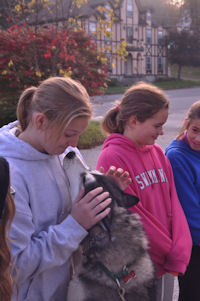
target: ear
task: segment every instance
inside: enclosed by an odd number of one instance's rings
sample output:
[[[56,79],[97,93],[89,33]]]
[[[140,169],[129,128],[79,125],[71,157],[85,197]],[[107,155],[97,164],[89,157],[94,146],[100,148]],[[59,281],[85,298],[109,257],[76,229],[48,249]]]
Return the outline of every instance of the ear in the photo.
[[[44,115],[46,114],[40,113],[39,112],[35,114],[34,119],[34,124],[36,129],[39,130],[45,130],[47,127],[49,121],[48,120],[46,116]]]
[[[130,128],[134,128],[137,122],[137,117],[134,115],[129,118],[127,123]]]
[[[131,207],[135,205],[139,202],[139,198],[138,197],[131,194],[126,193],[122,191],[121,190],[122,194],[122,199],[119,205],[120,206],[126,208],[127,208]]]

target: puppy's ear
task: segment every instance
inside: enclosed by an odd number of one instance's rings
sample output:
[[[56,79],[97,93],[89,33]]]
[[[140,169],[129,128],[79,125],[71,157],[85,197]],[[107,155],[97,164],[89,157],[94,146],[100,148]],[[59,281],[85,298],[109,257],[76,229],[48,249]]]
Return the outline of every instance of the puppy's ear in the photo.
[[[139,202],[139,198],[138,197],[131,194],[126,193],[122,191],[121,192],[121,197],[122,198],[118,199],[118,205],[122,207],[127,208],[131,207],[135,205]]]

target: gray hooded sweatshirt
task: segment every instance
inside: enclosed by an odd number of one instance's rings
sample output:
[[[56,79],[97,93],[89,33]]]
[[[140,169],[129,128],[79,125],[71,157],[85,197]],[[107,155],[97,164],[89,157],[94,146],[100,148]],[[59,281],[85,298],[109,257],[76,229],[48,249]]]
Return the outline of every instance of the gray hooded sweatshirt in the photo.
[[[62,301],[66,300],[67,288],[70,276],[70,258],[73,251],[77,249],[80,243],[87,234],[87,231],[78,224],[70,214],[71,206],[71,200],[69,194],[69,182],[63,171],[61,156],[44,154],[38,151],[27,143],[19,139],[15,136],[16,122],[0,128],[0,155],[6,158],[10,164],[11,184],[16,192],[15,196],[16,214],[13,222],[11,228],[10,236],[11,240],[11,250],[14,262],[17,269],[17,281],[20,301]],[[12,298],[17,301],[16,292]]]

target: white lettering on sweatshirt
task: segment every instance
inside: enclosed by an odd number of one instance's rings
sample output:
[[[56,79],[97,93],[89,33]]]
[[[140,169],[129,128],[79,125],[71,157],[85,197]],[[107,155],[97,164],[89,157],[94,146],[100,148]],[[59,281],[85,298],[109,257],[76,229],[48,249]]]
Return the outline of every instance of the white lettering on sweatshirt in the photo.
[[[155,169],[145,171],[135,176],[136,181],[138,184],[140,188],[140,190],[143,190],[144,188],[149,186],[153,184],[162,183],[167,182],[167,178],[162,168],[157,168],[157,174]]]

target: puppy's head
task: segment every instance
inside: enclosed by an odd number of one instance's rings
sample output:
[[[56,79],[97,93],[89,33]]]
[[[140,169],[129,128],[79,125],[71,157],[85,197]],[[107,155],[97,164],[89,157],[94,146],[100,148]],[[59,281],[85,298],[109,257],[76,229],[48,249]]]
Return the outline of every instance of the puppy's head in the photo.
[[[85,194],[94,189],[98,187],[103,187],[103,191],[108,191],[112,201],[109,206],[111,209],[109,214],[101,221],[90,229],[88,236],[84,240],[82,244],[83,252],[88,256],[93,255],[97,252],[99,252],[107,246],[112,239],[112,235],[111,230],[114,219],[115,213],[123,211],[122,208],[126,209],[133,206],[138,203],[139,199],[135,196],[123,192],[112,179],[105,175],[97,171],[91,171],[84,163],[78,155],[73,152],[69,152],[64,160],[64,169],[68,176],[70,183],[70,189],[73,195],[77,194],[80,190],[81,185],[84,186]],[[73,192],[76,190],[76,193]]]

